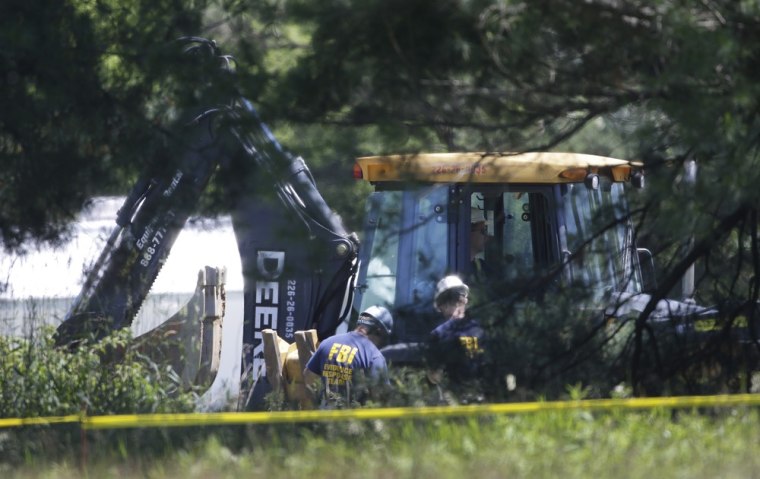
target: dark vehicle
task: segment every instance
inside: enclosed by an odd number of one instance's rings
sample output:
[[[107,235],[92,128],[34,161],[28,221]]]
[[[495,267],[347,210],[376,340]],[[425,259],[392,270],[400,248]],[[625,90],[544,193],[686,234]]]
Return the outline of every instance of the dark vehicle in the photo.
[[[342,222],[323,200],[303,159],[283,149],[248,101],[232,90],[224,105],[216,105],[196,116],[189,126],[182,126],[183,136],[193,138],[176,170],[163,176],[149,176],[135,186],[117,215],[115,230],[58,332],[57,344],[74,346],[84,338],[100,338],[109,331],[129,325],[149,291],[178,234],[217,168],[253,168],[259,184],[273,185],[265,190],[243,183],[230,189],[238,192],[232,217],[244,276],[244,316],[241,407],[258,408],[271,387],[267,382],[262,331],[272,330],[286,342],[293,342],[297,331],[316,329],[319,340],[331,335],[369,305],[385,305],[397,319],[392,342],[398,344],[418,343],[436,325],[431,302],[436,281],[452,271],[470,279],[483,273],[491,284],[515,284],[541,274],[551,278],[542,291],[568,284],[583,285],[594,303],[597,319],[635,318],[645,312],[648,325],[662,325],[683,338],[716,332],[716,310],[674,300],[650,301],[653,272],[651,253],[636,246],[626,198],[626,189],[644,187],[643,168],[638,162],[572,153],[441,153],[368,157],[358,159],[354,175],[376,186],[366,205],[367,215],[361,251],[357,235],[347,232]],[[194,38],[186,40],[186,50],[216,59],[225,71],[230,63],[213,42]],[[473,214],[482,219],[488,240],[483,250],[473,254],[470,236]],[[391,360],[414,362],[420,359],[407,350],[390,348],[387,352]],[[488,266],[484,271],[473,271],[475,258]],[[512,291],[491,291],[491,295],[509,295]]]

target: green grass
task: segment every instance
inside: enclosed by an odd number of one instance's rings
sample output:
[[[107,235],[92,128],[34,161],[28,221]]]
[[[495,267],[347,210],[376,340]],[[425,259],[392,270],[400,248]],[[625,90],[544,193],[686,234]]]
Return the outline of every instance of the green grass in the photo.
[[[525,415],[418,421],[375,421],[306,425],[291,425],[173,430],[161,434],[154,430],[135,430],[104,433],[88,438],[88,458],[81,469],[80,450],[57,459],[27,457],[24,463],[13,466],[0,464],[2,477],[41,477],[70,478],[97,477],[202,478],[213,477],[394,478],[477,479],[496,478],[601,478],[612,477],[639,478],[747,478],[760,476],[760,415],[756,409],[736,408],[705,412],[666,411],[592,413],[583,411],[538,413]]]

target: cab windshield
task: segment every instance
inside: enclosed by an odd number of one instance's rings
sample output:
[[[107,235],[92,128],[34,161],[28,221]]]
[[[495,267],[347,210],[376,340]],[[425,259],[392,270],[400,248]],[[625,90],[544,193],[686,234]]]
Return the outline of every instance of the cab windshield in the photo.
[[[363,242],[364,250],[361,277],[366,280],[360,286],[362,293],[361,309],[373,304],[391,307],[397,304],[422,303],[431,300],[435,283],[446,271],[448,246],[447,206],[447,187],[439,186],[413,191],[385,191],[374,193],[369,199],[367,211],[367,225]]]
[[[559,257],[555,213],[550,199],[552,191],[549,186],[534,186],[515,189],[500,185],[488,185],[476,188],[465,185],[447,185],[443,184],[403,191],[389,190],[373,193],[368,201],[365,229],[362,241],[362,262],[360,276],[363,280],[359,286],[360,310],[374,304],[392,307],[418,305],[424,307],[432,305],[435,283],[446,274],[457,273],[470,283],[481,280],[496,283],[516,281],[556,262]]]
[[[529,279],[556,271],[557,265],[567,262],[560,275],[553,274],[544,287],[559,287],[565,282],[580,284],[598,298],[611,291],[639,291],[640,283],[634,263],[637,259],[622,184],[606,182],[598,190],[589,190],[583,184],[559,185],[453,184],[425,185],[406,190],[384,190],[373,193],[367,203],[365,230],[362,242],[360,270],[355,307],[360,311],[372,305],[386,306],[400,316],[408,315],[409,320],[400,321],[398,334],[407,338],[428,332],[436,318],[432,306],[435,284],[445,275],[455,273],[472,285],[488,286],[489,293],[501,297],[521,291],[526,295],[541,291],[524,291]]]
[[[635,267],[636,258],[632,226],[629,219],[628,207],[623,184],[605,180],[597,190],[588,189],[583,184],[569,184],[562,188],[565,198],[563,211],[567,234],[567,253],[571,261],[570,275],[572,280],[591,288],[599,294],[609,291],[619,291],[636,292],[641,291],[641,279]]]

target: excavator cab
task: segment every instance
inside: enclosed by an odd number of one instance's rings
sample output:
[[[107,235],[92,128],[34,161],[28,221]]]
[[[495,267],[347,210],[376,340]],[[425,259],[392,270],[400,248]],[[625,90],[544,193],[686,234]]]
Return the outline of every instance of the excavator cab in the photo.
[[[435,283],[444,276],[455,272],[481,292],[503,299],[514,293],[533,277],[551,278],[530,294],[541,294],[565,284],[580,284],[599,299],[614,293],[640,293],[645,287],[638,251],[634,244],[625,193],[626,185],[644,186],[640,163],[590,155],[562,153],[485,154],[476,153],[447,153],[366,157],[358,159],[355,176],[373,184],[376,190],[368,198],[354,308],[357,312],[375,303],[393,310],[396,323],[393,342],[422,342],[439,320],[432,306]]]
[[[569,284],[579,285],[588,293],[616,309],[604,316],[647,311],[648,296],[646,250],[636,249],[625,198],[626,186],[643,186],[641,163],[575,153],[446,153],[359,157],[354,175],[374,185],[375,191],[367,201],[367,218],[361,243],[324,201],[304,160],[282,147],[248,100],[231,87],[226,98],[206,97],[207,108],[177,123],[168,139],[184,139],[176,144],[176,169],[149,174],[135,185],[118,213],[116,223],[99,257],[85,275],[83,287],[56,332],[55,344],[71,348],[131,324],[169,254],[173,244],[217,169],[239,182],[230,191],[233,207],[231,213],[244,279],[240,402],[246,409],[259,407],[278,378],[268,381],[265,364],[265,343],[279,353],[277,337],[290,344],[301,331],[313,331],[311,345],[345,327],[352,309],[360,312],[372,305],[387,306],[396,320],[391,343],[422,342],[439,320],[432,304],[435,283],[444,276],[455,272],[473,286],[472,290],[501,300],[521,290],[540,295]],[[678,328],[719,332],[713,310],[662,299],[648,317],[654,321],[699,316],[704,323],[674,323]],[[184,53],[220,64],[224,85],[231,77],[233,62],[211,40],[189,37],[180,40]],[[221,294],[218,289],[204,309],[210,338],[219,329]],[[209,340],[212,347],[201,351],[197,357],[217,356],[222,346]],[[165,332],[157,327],[155,333],[160,342]],[[216,286],[204,283],[208,295]],[[211,372],[214,362],[202,359]],[[547,279],[538,284],[532,278]]]

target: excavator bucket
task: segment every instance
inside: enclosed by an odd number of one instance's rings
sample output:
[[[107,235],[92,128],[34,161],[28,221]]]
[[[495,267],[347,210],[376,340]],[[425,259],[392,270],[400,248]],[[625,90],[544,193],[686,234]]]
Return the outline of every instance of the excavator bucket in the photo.
[[[296,341],[293,343],[289,343],[278,336],[274,330],[264,329],[262,333],[267,374],[267,378],[274,394],[280,394],[286,402],[301,409],[314,409],[314,402],[311,393],[306,389],[303,376],[303,371],[307,362],[316,349],[317,343],[317,337],[316,330],[297,331],[295,335]]]
[[[180,377],[185,388],[199,387],[204,388],[211,385],[219,369],[222,344],[222,331],[226,299],[225,292],[225,278],[226,272],[224,268],[213,268],[208,266],[199,271],[195,292],[190,300],[175,314],[157,327],[138,337],[130,347],[145,355],[158,364],[171,366]]]

